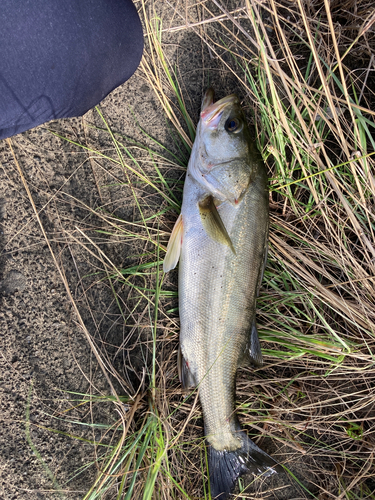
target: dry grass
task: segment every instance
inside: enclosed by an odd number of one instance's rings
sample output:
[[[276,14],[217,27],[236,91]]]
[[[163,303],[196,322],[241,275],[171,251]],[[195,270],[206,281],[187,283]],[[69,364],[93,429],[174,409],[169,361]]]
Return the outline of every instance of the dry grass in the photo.
[[[193,30],[227,71],[234,75],[254,110],[259,142],[271,173],[271,213],[270,256],[259,304],[259,321],[268,363],[267,380],[261,384],[261,394],[253,394],[260,381],[241,380],[239,396],[245,397],[243,419],[259,430],[264,430],[290,448],[285,464],[298,462],[298,452],[309,456],[316,484],[313,492],[333,498],[364,498],[370,494],[373,483],[366,481],[372,475],[374,452],[373,402],[375,245],[374,230],[374,129],[373,92],[374,50],[373,27],[375,16],[371,4],[348,2],[344,5],[325,2],[308,3],[299,1],[292,3],[259,2],[247,0],[243,7],[229,6],[217,1],[201,3],[175,10],[179,24],[165,31]],[[147,72],[155,81],[155,92],[167,93],[168,80],[162,85],[158,74]],[[323,475],[333,479],[324,486]],[[259,405],[264,410],[260,419]]]
[[[84,498],[152,499],[210,498],[205,481],[206,461],[199,406],[195,392],[185,399],[177,382],[176,353],[178,338],[176,275],[164,277],[160,269],[166,243],[181,200],[183,170],[194,135],[193,121],[198,114],[183,86],[184,67],[175,67],[171,45],[190,33],[200,38],[203,52],[207,50],[219,71],[224,71],[236,85],[256,129],[258,143],[269,169],[271,220],[269,260],[258,304],[258,321],[266,367],[253,373],[249,368],[241,371],[237,385],[240,419],[252,437],[291,470],[292,491],[265,484],[261,492],[251,488],[238,498],[286,498],[355,499],[373,498],[375,371],[375,248],[374,91],[374,10],[371,2],[285,1],[281,2],[248,0],[240,5],[215,1],[141,4],[147,42],[141,68],[145,80],[151,85],[163,111],[176,132],[176,144],[168,150],[145,134],[142,145],[114,133],[102,116],[101,140],[107,147],[76,140],[74,145],[87,150],[96,172],[104,172],[106,183],[122,188],[123,200],[135,207],[133,220],[121,220],[104,203],[99,211],[74,200],[75,204],[96,218],[96,225],[83,225],[62,238],[72,253],[86,251],[93,263],[92,277],[81,278],[87,310],[94,309],[89,290],[105,280],[120,312],[114,321],[123,323],[123,339],[113,349],[112,340],[100,339],[86,328],[77,305],[74,310],[108,382],[119,419],[106,429],[102,444],[110,445],[103,455],[97,446],[98,479]],[[129,257],[121,267],[105,249],[108,242],[125,247]],[[71,302],[76,304],[60,262],[55,258]],[[119,355],[131,374],[119,374]],[[94,404],[91,396],[80,398],[80,405]],[[138,360],[134,369],[134,353]]]

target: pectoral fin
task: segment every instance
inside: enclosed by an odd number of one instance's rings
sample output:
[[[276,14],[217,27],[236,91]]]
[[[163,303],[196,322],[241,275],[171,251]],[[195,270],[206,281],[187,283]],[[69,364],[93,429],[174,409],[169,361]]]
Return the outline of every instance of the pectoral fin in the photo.
[[[181,351],[181,346],[179,346],[178,351],[178,358],[177,362],[178,366],[178,373],[180,382],[183,388],[187,389],[196,387],[196,383],[193,374],[192,375],[188,362],[184,358]]]
[[[163,266],[164,272],[167,272],[175,268],[179,259],[181,250],[182,243],[183,229],[183,222],[181,213],[175,224],[173,229],[168,243],[166,255],[164,259]]]
[[[198,203],[199,209],[200,214],[203,226],[208,235],[215,241],[227,245],[231,249],[234,254],[236,254],[234,247],[227,231],[214,203],[213,197],[210,194]]]

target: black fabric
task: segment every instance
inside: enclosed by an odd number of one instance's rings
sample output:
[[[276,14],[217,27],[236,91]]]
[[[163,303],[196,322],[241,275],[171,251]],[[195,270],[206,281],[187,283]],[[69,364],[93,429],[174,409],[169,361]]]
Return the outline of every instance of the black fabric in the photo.
[[[52,119],[67,117],[80,116],[97,104],[110,92],[129,78],[137,68],[143,52],[143,36],[141,23],[135,7],[130,0],[0,0],[0,139],[22,132]]]

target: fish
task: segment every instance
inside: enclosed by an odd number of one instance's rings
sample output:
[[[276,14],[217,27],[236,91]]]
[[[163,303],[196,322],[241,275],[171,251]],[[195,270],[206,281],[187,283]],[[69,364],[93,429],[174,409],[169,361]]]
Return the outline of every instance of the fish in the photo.
[[[248,363],[256,367],[262,366],[263,361],[255,319],[257,298],[267,258],[269,219],[268,182],[265,166],[250,132],[238,96],[232,94],[214,102],[214,92],[210,87],[204,95],[198,124],[185,179],[181,212],[172,230],[163,264],[164,273],[179,265],[178,283],[180,326],[180,344],[178,354],[178,368],[180,380],[185,389],[198,388],[204,421],[205,437],[208,444],[208,467],[211,496],[216,499],[225,500],[233,490],[239,477],[246,473],[267,476],[282,471],[281,466],[253,442],[241,428],[235,412],[235,389],[237,368]]]

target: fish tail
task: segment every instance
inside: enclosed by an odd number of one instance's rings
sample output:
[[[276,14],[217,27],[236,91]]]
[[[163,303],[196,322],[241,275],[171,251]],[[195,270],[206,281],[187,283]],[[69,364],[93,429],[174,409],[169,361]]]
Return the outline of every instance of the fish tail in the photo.
[[[238,478],[246,473],[251,473],[257,476],[267,477],[275,473],[283,471],[282,467],[278,463],[262,450],[252,441],[248,437],[244,432],[240,432],[239,436],[242,442],[242,447],[234,451],[219,451],[209,445],[209,469],[211,496],[213,500],[226,500],[234,489]]]

